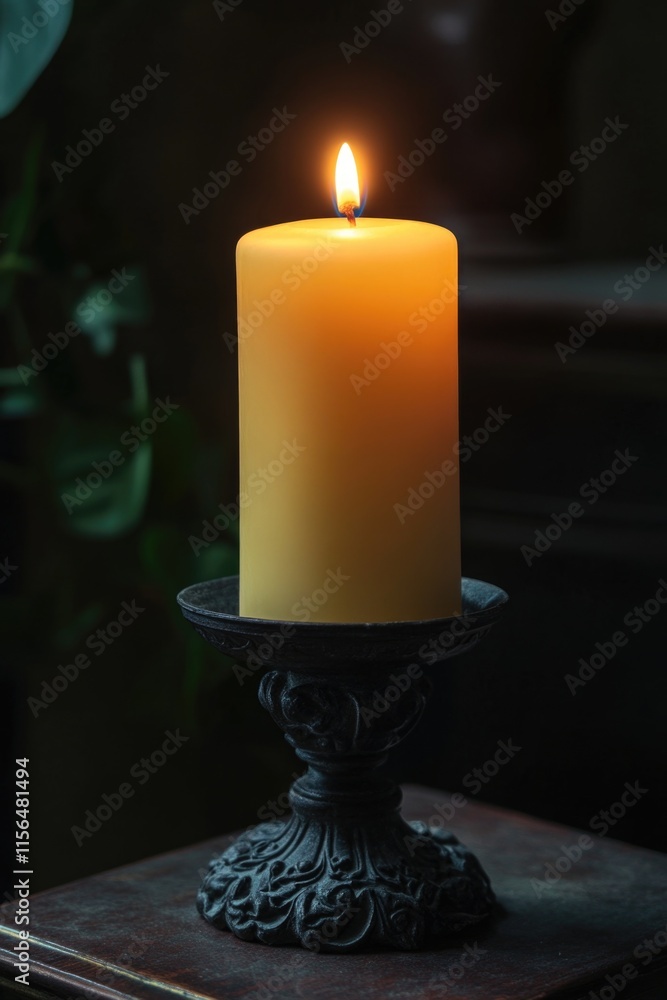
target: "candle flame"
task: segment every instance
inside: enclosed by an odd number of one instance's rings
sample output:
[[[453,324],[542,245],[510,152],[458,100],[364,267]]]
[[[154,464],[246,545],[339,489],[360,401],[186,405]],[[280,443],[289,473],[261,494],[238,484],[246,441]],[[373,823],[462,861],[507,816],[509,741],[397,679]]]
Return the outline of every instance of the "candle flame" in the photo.
[[[353,154],[349,145],[346,141],[342,145],[338,154],[335,173],[335,182],[337,203],[339,211],[347,217],[351,225],[355,225],[354,209],[360,208],[360,196],[358,174]]]

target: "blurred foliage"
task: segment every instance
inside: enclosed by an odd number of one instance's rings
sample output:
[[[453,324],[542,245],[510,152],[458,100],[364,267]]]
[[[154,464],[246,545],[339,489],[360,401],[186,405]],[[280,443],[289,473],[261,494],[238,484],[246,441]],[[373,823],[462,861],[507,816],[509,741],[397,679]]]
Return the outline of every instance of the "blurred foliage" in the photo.
[[[61,3],[54,0],[0,0],[0,23],[2,27],[0,38],[0,117],[7,115],[14,109],[50,61],[60,45],[67,31],[72,14],[72,0]]]
[[[194,416],[181,401],[159,424],[150,416],[166,393],[153,389],[143,338],[152,321],[150,280],[141,261],[119,268],[131,276],[126,283],[71,255],[66,235],[59,231],[69,194],[42,183],[55,152],[41,123],[25,136],[24,148],[12,152],[22,165],[0,208],[0,321],[6,333],[0,380],[0,418],[5,446],[0,464],[0,481],[17,515],[11,550],[27,554],[16,586],[3,590],[1,613],[7,645],[28,661],[36,679],[43,680],[43,665],[80,649],[87,636],[116,615],[119,601],[136,595],[156,610],[148,642],[152,654],[141,669],[160,671],[173,665],[172,677],[181,674],[187,718],[194,724],[193,707],[205,669],[218,678],[223,661],[182,619],[174,595],[186,584],[238,571],[238,541],[233,528],[196,557],[186,535],[176,529],[176,516],[197,534],[211,512],[211,484],[196,460],[200,435]],[[11,113],[41,73],[62,41],[70,21],[72,4],[0,0],[0,116]],[[51,334],[35,318],[35,288],[47,300],[39,319],[50,324]],[[135,257],[142,249],[123,233],[124,249]],[[154,675],[148,688],[160,691]],[[145,711],[141,698],[132,710]],[[11,441],[21,441],[12,457]]]

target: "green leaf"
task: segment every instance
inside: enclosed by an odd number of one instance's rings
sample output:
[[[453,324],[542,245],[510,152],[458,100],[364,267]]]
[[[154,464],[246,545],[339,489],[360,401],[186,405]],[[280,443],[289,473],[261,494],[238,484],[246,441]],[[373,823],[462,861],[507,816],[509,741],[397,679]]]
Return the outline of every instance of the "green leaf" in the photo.
[[[109,288],[109,284],[98,279],[86,289],[73,311],[73,317],[84,334],[90,338],[93,351],[100,356],[106,356],[114,350],[119,326],[139,326],[149,319],[151,313],[145,279],[140,269],[136,267],[127,269],[133,280],[116,292]],[[113,294],[111,300],[107,301],[109,294]]]
[[[48,2],[36,0],[0,0],[0,118],[8,115],[18,104],[53,57],[66,33],[72,14],[73,2],[62,4],[55,0]]]
[[[61,494],[61,500],[69,528],[73,533],[90,537],[103,538],[117,537],[130,531],[139,523],[144,511],[149,491],[152,454],[152,444],[148,441],[140,444],[136,452],[127,458],[122,466],[116,469],[109,478],[87,492],[84,486],[74,498],[77,502],[65,501]],[[86,470],[89,474],[92,469],[88,465]]]
[[[68,417],[58,425],[53,445],[49,450],[56,496],[55,500],[65,527],[73,534],[102,539],[116,537],[132,530],[142,518],[147,501],[151,478],[152,448],[150,440],[140,443],[133,437],[129,446],[123,445],[122,437],[128,428],[95,421],[76,423]]]

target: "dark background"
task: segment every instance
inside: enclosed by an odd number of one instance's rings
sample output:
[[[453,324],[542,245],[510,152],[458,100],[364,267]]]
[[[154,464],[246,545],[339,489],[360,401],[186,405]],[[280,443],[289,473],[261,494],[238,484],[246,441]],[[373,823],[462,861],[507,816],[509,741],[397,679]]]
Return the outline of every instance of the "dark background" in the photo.
[[[337,144],[348,138],[366,166],[367,215],[420,219],[448,226],[459,236],[461,257],[461,434],[472,433],[499,405],[513,417],[461,468],[464,573],[502,585],[513,601],[505,619],[479,649],[434,671],[435,689],[425,721],[391,760],[398,778],[471,793],[464,776],[493,757],[500,739],[523,748],[479,793],[481,799],[582,827],[621,797],[625,783],[638,781],[648,791],[610,833],[637,844],[665,849],[665,673],[663,609],[575,695],[564,681],[622,626],[625,614],[654,596],[667,569],[664,509],[664,360],[667,272],[658,271],[564,364],[553,346],[576,329],[667,236],[664,48],[667,11],[657,3],[585,0],[552,25],[540,2],[414,0],[357,54],[342,53],[379,4],[246,1],[224,13],[207,1],[79,2],[59,50],[19,104],[2,120],[0,264],[3,523],[0,556],[16,567],[0,586],[3,625],[3,763],[11,780],[15,756],[30,757],[33,889],[45,887],[255,822],[260,808],[287,788],[298,763],[256,698],[256,676],[240,687],[230,666],[180,619],[174,596],[186,584],[236,571],[237,535],[234,526],[196,558],[188,539],[238,494],[236,359],[221,337],[235,326],[234,253],[237,238],[250,229],[332,211],[325,166]],[[180,408],[70,515],[61,497],[116,447],[123,433],[167,397]],[[530,567],[520,551],[627,447],[638,461]],[[297,118],[188,225],[178,209],[284,106]],[[77,305],[125,267],[133,282],[25,386],[16,372],[77,314]],[[629,128],[520,234],[511,220],[616,115]],[[489,74],[502,85],[393,192],[385,175]],[[133,599],[145,611],[49,705],[31,703],[102,627]],[[71,831],[128,779],[136,794],[79,847]],[[130,778],[130,769],[178,728],[189,740],[144,785]],[[59,182],[52,165],[108,115],[116,128]],[[122,122],[109,107],[158,64],[169,76]],[[3,57],[28,58],[28,46],[13,54],[3,33]]]

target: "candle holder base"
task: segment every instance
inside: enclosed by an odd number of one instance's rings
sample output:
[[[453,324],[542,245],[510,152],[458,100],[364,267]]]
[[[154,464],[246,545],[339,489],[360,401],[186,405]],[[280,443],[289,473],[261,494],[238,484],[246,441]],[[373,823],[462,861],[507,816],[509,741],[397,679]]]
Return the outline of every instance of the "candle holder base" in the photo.
[[[333,837],[325,824],[294,815],[288,822],[263,823],[240,838],[212,864],[197,897],[198,912],[219,929],[230,930],[239,938],[277,945],[298,945],[318,951],[347,952],[360,948],[387,947],[400,950],[417,950],[488,915],[495,900],[490,884],[477,859],[450,834],[418,823],[409,825],[396,816],[390,824],[383,822],[337,829]]]
[[[184,614],[206,640],[254,670],[258,666],[271,668],[263,675],[258,696],[308,769],[290,788],[292,815],[287,822],[263,823],[237,839],[224,853],[212,861],[197,898],[198,909],[209,922],[242,938],[277,945],[291,944],[322,951],[341,952],[381,947],[408,950],[424,947],[489,915],[495,902],[490,882],[475,857],[450,834],[419,823],[407,824],[399,814],[401,795],[396,785],[376,772],[389,752],[419,721],[430,684],[420,663],[441,661],[473,646],[490,628],[508,599],[502,590],[480,582],[463,579],[463,613],[460,617],[416,622],[364,624],[292,623],[238,617],[238,578],[228,578],[186,588],[177,598]]]

